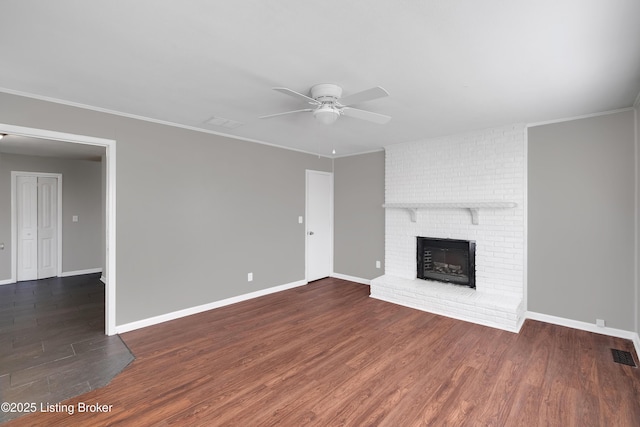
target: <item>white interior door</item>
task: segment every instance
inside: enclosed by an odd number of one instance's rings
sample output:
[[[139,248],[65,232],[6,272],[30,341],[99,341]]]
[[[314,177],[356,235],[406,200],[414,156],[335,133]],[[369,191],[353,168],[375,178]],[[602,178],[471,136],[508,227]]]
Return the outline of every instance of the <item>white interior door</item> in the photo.
[[[38,271],[37,262],[38,256],[37,231],[37,178],[34,176],[17,176],[16,182],[17,222],[17,281],[30,280],[34,280],[38,278]]]
[[[316,280],[330,276],[332,269],[332,253],[333,239],[332,230],[333,208],[333,177],[331,173],[308,170],[306,178],[306,233],[306,263],[307,281]]]
[[[16,214],[17,226],[17,281],[32,280],[58,276],[58,179],[54,177],[19,175],[16,178],[16,198],[17,210]]]
[[[57,186],[58,182],[56,178],[46,177],[38,177],[38,233],[37,237],[38,265],[38,279],[53,277],[57,276],[57,215]]]

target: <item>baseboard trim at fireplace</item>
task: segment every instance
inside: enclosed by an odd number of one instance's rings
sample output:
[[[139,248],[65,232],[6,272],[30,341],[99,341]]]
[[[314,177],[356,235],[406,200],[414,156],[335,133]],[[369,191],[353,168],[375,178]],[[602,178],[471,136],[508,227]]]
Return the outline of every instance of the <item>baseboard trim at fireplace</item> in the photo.
[[[366,285],[370,285],[370,280],[348,275],[337,273],[331,273],[331,277],[349,281],[357,283]]]
[[[637,354],[640,355],[640,336],[635,332],[607,327],[600,327],[590,323],[536,312],[527,311],[525,314],[525,318],[580,330],[631,340],[633,343]]]

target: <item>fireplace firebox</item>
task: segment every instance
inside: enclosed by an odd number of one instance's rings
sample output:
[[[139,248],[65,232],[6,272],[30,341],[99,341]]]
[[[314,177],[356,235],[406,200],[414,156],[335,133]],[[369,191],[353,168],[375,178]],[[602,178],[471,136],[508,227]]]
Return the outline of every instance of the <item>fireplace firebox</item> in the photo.
[[[475,288],[475,241],[421,237],[417,237],[417,277],[420,279],[441,281]]]

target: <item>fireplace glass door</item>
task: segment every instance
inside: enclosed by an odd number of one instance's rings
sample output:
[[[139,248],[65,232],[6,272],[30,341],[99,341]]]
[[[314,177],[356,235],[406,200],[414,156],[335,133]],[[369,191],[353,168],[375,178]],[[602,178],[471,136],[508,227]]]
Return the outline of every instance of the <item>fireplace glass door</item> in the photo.
[[[417,237],[417,276],[419,279],[434,280],[467,286],[475,288],[475,242],[463,240],[429,238],[423,237]]]

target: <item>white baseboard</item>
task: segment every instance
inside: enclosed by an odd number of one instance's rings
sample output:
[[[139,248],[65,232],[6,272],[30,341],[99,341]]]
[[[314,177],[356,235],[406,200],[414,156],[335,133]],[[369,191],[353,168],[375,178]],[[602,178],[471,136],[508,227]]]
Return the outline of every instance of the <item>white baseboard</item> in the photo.
[[[342,274],[333,272],[331,275],[331,277],[354,282],[366,285],[370,285],[370,280],[352,276]]]
[[[98,273],[102,273],[102,268],[94,268],[92,269],[79,270],[73,271],[69,271],[60,273],[57,277],[68,277],[89,274]],[[17,281],[12,279],[7,279],[5,280],[0,280],[0,286],[10,284],[17,283]],[[104,276],[100,278],[104,284]]]
[[[525,315],[526,318],[576,329],[630,340],[633,342],[637,354],[640,355],[640,336],[635,332],[607,327],[600,327],[590,323],[586,322],[569,319],[535,312],[527,311]]]
[[[116,333],[123,333],[153,325],[180,318],[229,305],[266,295],[305,285],[308,283],[304,280],[298,281],[261,290],[221,300],[198,306],[176,311],[153,317],[116,326]]]
[[[90,269],[71,271],[63,272],[58,275],[58,277],[67,277],[81,275],[97,273],[101,273],[102,272],[102,268],[92,268],[94,269]]]
[[[107,278],[103,275],[101,275],[100,280],[102,283],[106,285],[107,284],[106,279]]]

